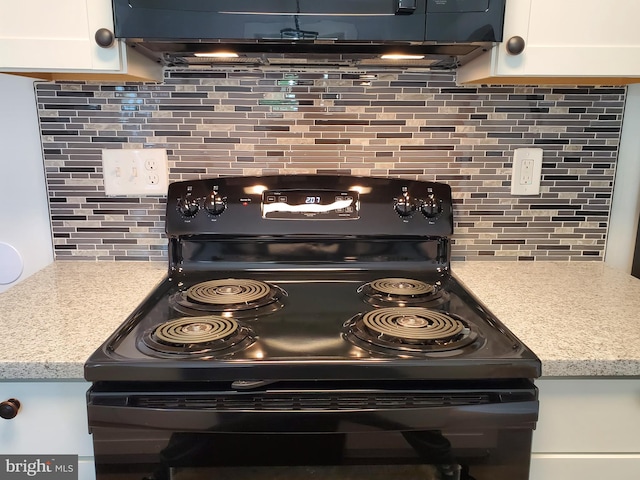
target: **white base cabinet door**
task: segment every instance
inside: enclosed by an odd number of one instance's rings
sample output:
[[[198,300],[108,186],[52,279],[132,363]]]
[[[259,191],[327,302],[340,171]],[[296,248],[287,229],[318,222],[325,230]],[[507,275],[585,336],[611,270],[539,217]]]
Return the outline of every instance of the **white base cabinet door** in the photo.
[[[542,379],[536,382],[539,389],[540,407],[539,421],[533,436],[533,452],[530,480],[600,480],[604,479],[637,480],[640,476],[640,385],[640,379]]]
[[[589,455],[567,454],[535,454],[532,458],[530,480],[637,480],[640,475],[640,455],[617,455],[613,454]]]
[[[0,453],[7,455],[78,455],[79,465],[79,480],[95,480],[92,439],[88,431],[86,408],[86,392],[91,385],[85,381],[74,381],[44,382],[30,381],[28,382],[0,382],[0,402],[12,398],[20,401],[20,409],[15,417],[8,420],[0,418]]]

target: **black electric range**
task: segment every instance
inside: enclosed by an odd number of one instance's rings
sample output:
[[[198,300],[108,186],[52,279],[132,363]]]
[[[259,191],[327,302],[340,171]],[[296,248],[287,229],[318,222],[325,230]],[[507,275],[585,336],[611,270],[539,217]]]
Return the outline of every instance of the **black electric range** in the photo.
[[[413,478],[528,479],[530,443],[538,409],[534,379],[540,375],[540,360],[450,272],[453,203],[448,184],[395,179],[345,176],[295,175],[263,177],[232,177],[171,183],[167,199],[166,229],[169,243],[169,274],[85,364],[85,378],[94,384],[88,395],[89,426],[94,436],[98,475],[119,470],[135,477],[138,469],[159,478],[178,477],[186,470],[188,478],[227,477],[210,468],[234,469],[233,477],[243,476],[239,464],[254,478],[271,478],[274,468],[328,468],[330,478],[341,478],[336,469],[347,468],[344,478],[353,478],[355,465],[370,479],[372,464],[383,464],[390,469],[416,466]],[[241,459],[211,454],[237,442],[248,444],[250,452]],[[303,454],[301,446],[319,436],[321,448],[313,455]],[[376,446],[363,441],[363,431],[380,438]],[[146,440],[123,442],[132,434]],[[120,441],[128,447],[114,447]]]

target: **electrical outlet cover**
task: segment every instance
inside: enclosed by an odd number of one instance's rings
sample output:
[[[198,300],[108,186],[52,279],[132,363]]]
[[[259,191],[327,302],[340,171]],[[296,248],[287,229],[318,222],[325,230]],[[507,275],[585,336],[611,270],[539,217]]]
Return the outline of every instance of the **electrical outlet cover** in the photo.
[[[166,195],[168,187],[168,162],[166,149],[102,149],[103,176],[106,195],[117,196]]]
[[[511,180],[511,195],[540,195],[540,186],[542,165],[543,149],[539,148],[519,148],[514,150],[513,162]]]

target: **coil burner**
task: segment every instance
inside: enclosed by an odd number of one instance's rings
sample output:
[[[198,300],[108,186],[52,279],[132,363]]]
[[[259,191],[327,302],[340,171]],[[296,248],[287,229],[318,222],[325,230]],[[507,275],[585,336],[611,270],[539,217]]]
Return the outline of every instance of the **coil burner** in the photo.
[[[227,355],[245,348],[254,342],[251,330],[233,319],[214,316],[203,316],[195,318],[184,317],[164,323],[145,333],[138,343],[139,349],[154,356],[166,357],[217,356]]]
[[[379,309],[356,315],[344,325],[347,329],[346,338],[354,344],[370,351],[385,353],[413,355],[437,354],[441,356],[448,356],[462,353],[462,349],[474,343],[478,338],[478,334],[460,318],[451,314],[419,307],[380,308]]]
[[[274,312],[280,309],[284,306],[281,299],[287,295],[285,291],[279,287],[264,282],[248,279],[236,279],[231,278],[208,281],[196,284],[185,290],[177,293],[170,298],[170,303],[174,309],[183,314],[195,316],[211,314],[221,315],[225,317],[244,318],[254,317]]]
[[[358,293],[364,295],[364,300],[368,303],[377,307],[408,306],[434,307],[442,304],[447,301],[449,297],[446,292],[442,290],[439,283],[431,284],[417,280],[405,278],[381,278],[365,284],[358,288]]]

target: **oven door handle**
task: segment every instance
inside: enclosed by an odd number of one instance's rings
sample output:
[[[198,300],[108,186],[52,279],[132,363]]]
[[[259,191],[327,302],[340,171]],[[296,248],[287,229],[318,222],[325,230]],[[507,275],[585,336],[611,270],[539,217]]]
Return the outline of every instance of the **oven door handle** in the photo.
[[[222,410],[210,408],[160,408],[115,406],[88,404],[89,427],[148,428],[177,431],[196,431],[252,433],[279,433],[314,432],[321,433],[344,432],[432,430],[451,428],[523,428],[534,429],[538,415],[538,400],[516,402],[468,405],[433,406],[420,408],[394,408],[327,410],[320,409],[288,410]]]

